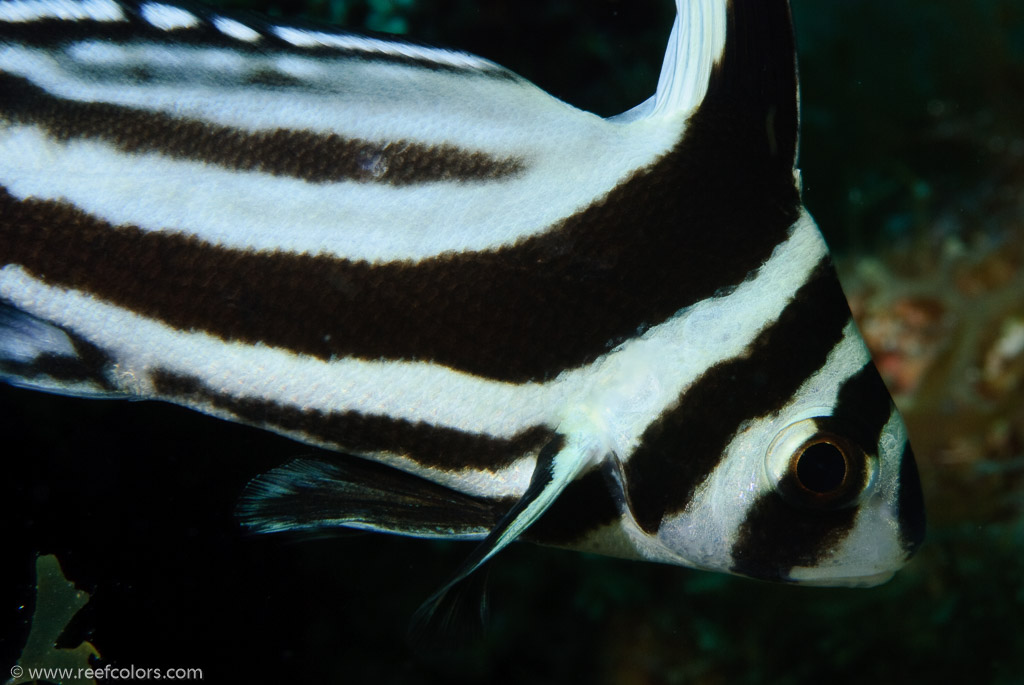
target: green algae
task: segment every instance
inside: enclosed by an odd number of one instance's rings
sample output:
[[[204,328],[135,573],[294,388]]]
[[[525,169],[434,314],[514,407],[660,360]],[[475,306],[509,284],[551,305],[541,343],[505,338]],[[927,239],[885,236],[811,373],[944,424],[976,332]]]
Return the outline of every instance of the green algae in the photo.
[[[36,604],[27,641],[17,664],[12,670],[12,675],[19,676],[9,681],[8,685],[23,683],[40,682],[34,677],[40,669],[67,675],[46,678],[45,682],[55,682],[61,685],[95,685],[95,679],[77,676],[92,667],[92,661],[99,657],[99,653],[91,643],[85,641],[73,648],[58,648],[56,643],[72,619],[89,601],[90,594],[76,588],[74,584],[65,578],[56,556],[47,555],[36,558]]]

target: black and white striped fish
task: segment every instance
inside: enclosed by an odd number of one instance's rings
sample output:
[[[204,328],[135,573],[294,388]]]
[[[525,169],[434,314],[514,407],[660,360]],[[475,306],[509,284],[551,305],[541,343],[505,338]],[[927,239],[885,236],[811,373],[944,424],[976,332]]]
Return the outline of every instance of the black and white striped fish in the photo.
[[[70,395],[162,399],[362,458],[293,462],[253,481],[241,506],[247,524],[259,531],[341,527],[482,541],[451,582],[458,582],[514,539],[790,582],[864,586],[884,581],[912,555],[924,536],[922,497],[906,430],[854,325],[818,228],[802,206],[796,160],[798,129],[797,81],[788,4],[783,0],[680,0],[656,95],[623,115],[605,119],[564,104],[496,64],[469,54],[156,2],[111,0],[9,0],[0,4],[0,373],[12,385]]]

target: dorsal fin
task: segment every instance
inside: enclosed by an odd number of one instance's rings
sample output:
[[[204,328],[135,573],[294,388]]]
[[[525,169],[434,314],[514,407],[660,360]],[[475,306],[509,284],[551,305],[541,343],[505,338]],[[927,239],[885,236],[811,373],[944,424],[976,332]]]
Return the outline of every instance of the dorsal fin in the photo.
[[[706,93],[712,69],[721,56],[726,39],[726,0],[696,0],[691,2],[676,0],[677,13],[667,47],[650,116],[656,116],[676,112],[689,112],[700,104]]]
[[[724,52],[712,70],[706,93],[690,124],[704,129],[713,137],[717,146],[725,145],[741,151],[744,163],[763,165],[761,172],[784,171],[787,182],[791,182],[790,173],[795,166],[799,123],[796,55],[788,0],[727,0],[726,5],[727,25]]]
[[[756,158],[788,173],[795,167],[799,121],[796,56],[788,0],[676,0],[677,14],[668,43],[655,95],[640,105],[616,117],[616,121],[625,122],[639,119],[686,114],[692,117],[690,127],[707,128],[689,135],[711,136],[716,146],[726,146],[738,151],[747,162]]]
[[[705,96],[713,67],[720,59],[726,39],[726,0],[676,0],[677,12],[666,48],[655,94],[637,106],[612,118],[620,123],[656,117],[671,117],[692,112]]]
[[[793,167],[795,160],[798,130],[798,100],[795,49],[788,0],[676,0],[677,14],[667,46],[655,95],[647,101],[616,118],[622,121],[704,111],[723,118],[731,126],[741,125],[748,132],[742,139],[749,143],[755,131],[759,138],[757,150]]]

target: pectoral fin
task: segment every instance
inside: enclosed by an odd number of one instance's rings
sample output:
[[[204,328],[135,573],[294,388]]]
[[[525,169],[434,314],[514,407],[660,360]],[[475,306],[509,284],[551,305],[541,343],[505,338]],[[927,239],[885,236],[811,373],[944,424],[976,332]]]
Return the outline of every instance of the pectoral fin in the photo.
[[[521,535],[541,516],[588,462],[593,454],[577,443],[560,436],[547,444],[540,452],[527,490],[462,564],[448,581],[418,609],[412,620],[410,636],[414,643],[422,644],[439,638],[443,641],[458,625],[467,614],[465,607],[474,604],[466,601],[466,595],[479,594],[482,600],[482,586],[479,593],[471,593],[469,589],[478,585],[473,578],[474,571],[481,568],[498,552]],[[479,621],[483,621],[483,602],[479,602]]]

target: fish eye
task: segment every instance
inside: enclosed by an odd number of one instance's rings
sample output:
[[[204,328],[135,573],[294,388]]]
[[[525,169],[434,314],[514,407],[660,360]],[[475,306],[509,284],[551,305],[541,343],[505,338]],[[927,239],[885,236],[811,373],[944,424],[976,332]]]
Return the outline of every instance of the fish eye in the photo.
[[[795,474],[798,483],[807,490],[819,494],[828,494],[840,488],[845,480],[848,472],[846,455],[841,448],[834,444],[824,441],[812,443],[804,448],[802,452],[795,456]]]
[[[844,432],[841,425],[829,416],[800,420],[786,427],[776,436],[767,453],[766,468],[769,479],[783,498],[795,506],[814,509],[836,509],[854,505],[872,490],[877,472],[877,457],[867,452]]]

